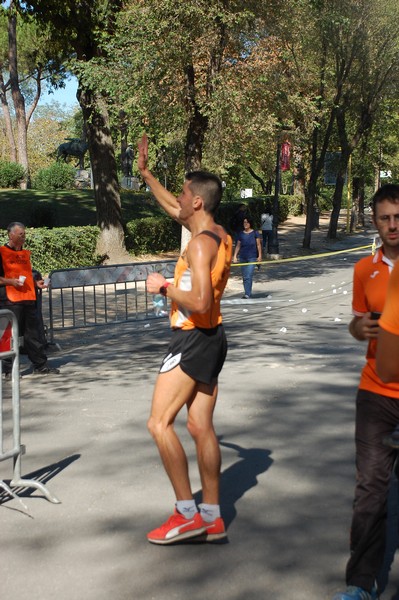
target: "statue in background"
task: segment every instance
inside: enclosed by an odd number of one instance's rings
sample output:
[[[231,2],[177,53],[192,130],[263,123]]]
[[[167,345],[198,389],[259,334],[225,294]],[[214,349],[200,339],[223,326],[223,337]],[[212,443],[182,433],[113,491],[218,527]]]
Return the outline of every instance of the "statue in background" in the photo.
[[[63,159],[66,163],[68,156],[77,157],[78,159],[76,166],[80,165],[79,166],[80,169],[84,169],[84,156],[88,148],[87,142],[78,138],[65,138],[70,141],[68,141],[59,145],[57,149],[57,160]]]
[[[131,145],[128,145],[126,149],[124,154],[123,161],[124,171],[125,177],[132,177],[133,173],[132,172],[133,161],[134,157],[134,153],[133,149]]]

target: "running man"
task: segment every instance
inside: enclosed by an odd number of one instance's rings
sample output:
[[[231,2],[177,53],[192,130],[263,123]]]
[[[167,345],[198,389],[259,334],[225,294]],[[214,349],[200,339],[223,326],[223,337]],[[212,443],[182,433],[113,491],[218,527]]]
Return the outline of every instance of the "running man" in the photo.
[[[156,443],[165,469],[173,487],[176,498],[175,512],[163,525],[147,534],[148,541],[157,544],[167,544],[199,536],[207,542],[226,537],[225,527],[220,513],[219,490],[221,455],[213,424],[213,416],[218,390],[218,377],[225,359],[227,347],[220,309],[220,302],[229,274],[232,255],[232,239],[213,219],[222,197],[222,183],[216,175],[201,171],[187,173],[180,197],[175,198],[148,170],[148,141],[145,134],[139,144],[138,168],[144,181],[149,187],[160,205],[168,214],[191,232],[191,240],[176,265],[173,285],[158,273],[149,274],[147,281],[147,291],[152,294],[160,293],[171,300],[171,315],[172,339],[156,380],[148,428]],[[185,405],[188,412],[187,426],[196,446],[197,460],[201,480],[203,501],[198,510],[193,497],[186,454],[174,428],[174,420]]]

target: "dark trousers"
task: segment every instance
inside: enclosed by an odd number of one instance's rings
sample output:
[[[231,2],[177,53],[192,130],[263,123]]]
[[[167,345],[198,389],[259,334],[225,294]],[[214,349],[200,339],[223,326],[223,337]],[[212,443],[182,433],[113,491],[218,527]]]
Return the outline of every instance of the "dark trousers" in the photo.
[[[263,250],[269,251],[270,246],[272,238],[273,231],[271,230],[262,230],[262,244]]]
[[[346,584],[358,586],[368,591],[372,589],[383,562],[386,543],[387,509],[387,501],[392,471],[397,451],[386,446],[382,442],[383,437],[390,434],[399,422],[399,400],[375,394],[365,390],[358,390],[356,401],[356,428],[355,432],[357,477],[351,529],[350,550],[351,554],[346,569]]]
[[[23,335],[25,350],[35,369],[44,366],[47,362],[47,357],[45,351],[45,343],[43,339],[38,316],[36,303],[28,304],[17,304],[4,305],[0,307],[6,309],[14,313],[18,321],[19,335]],[[11,366],[10,361],[6,359],[4,361],[4,371],[10,370]]]

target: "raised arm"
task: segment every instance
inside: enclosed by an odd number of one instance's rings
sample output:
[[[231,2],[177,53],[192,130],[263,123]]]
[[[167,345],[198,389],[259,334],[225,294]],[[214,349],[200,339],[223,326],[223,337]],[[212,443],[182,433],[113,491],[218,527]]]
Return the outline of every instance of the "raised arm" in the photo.
[[[137,165],[143,179],[150,188],[153,194],[160,205],[173,219],[179,221],[178,214],[179,216],[180,208],[175,196],[168,191],[153,175],[148,168],[148,139],[146,134],[144,134],[138,144],[138,160]]]

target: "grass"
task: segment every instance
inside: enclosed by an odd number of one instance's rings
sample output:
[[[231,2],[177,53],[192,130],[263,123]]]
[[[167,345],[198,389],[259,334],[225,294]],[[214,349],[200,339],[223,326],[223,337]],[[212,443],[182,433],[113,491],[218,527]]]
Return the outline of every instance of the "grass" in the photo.
[[[75,190],[51,192],[46,192],[31,190],[0,189],[0,229],[5,229],[11,221],[21,221],[28,227],[58,227],[96,225],[96,210],[93,190]],[[126,222],[136,219],[164,214],[148,193],[142,193],[127,191],[122,191],[121,196],[122,218]]]

